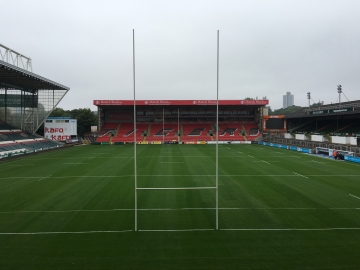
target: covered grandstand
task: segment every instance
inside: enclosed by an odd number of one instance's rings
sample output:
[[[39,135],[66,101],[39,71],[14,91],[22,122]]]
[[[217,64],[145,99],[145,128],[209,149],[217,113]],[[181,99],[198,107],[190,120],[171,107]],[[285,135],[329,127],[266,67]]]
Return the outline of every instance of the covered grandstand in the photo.
[[[216,100],[136,100],[136,138],[134,135],[134,100],[94,100],[94,105],[98,106],[98,124],[100,132],[97,138],[97,143],[132,143],[135,141],[141,143],[192,143],[208,141],[216,141],[216,119],[217,113],[216,104]],[[219,100],[219,111],[218,115],[219,127],[219,141],[253,141],[261,136],[262,115],[263,107],[268,104],[268,100]]]
[[[69,88],[32,72],[6,62],[0,60],[0,158],[5,156],[47,149],[61,146],[61,144],[51,141],[39,136],[35,133],[47,117],[67,93]]]
[[[343,136],[351,136],[360,137],[360,100],[355,101],[343,102],[339,104],[331,104],[307,108],[303,108],[296,112],[286,116],[287,122],[287,128],[288,132],[317,134]]]
[[[355,155],[360,156],[360,100],[331,104],[312,107],[303,108],[291,114],[284,116],[285,129],[281,131],[277,130],[269,130],[264,133],[263,140],[270,143],[277,144],[282,144],[290,146],[304,147],[315,150],[318,147],[353,152]]]

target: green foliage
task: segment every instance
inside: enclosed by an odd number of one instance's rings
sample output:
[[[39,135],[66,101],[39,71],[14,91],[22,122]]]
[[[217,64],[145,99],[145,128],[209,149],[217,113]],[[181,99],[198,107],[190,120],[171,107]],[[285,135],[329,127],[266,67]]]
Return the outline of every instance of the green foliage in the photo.
[[[50,117],[70,117],[71,115],[70,116],[70,111],[65,111],[64,109],[60,108],[55,108],[51,113],[49,116]]]
[[[311,107],[318,107],[324,105],[320,102],[316,103],[314,103],[309,106]]]
[[[91,126],[93,126],[97,125],[97,119],[95,114],[88,108],[81,108],[79,109],[75,109],[70,111],[70,115],[73,119],[77,119],[77,124],[78,134],[90,133]]]
[[[285,109],[281,108],[282,109],[277,109],[273,111],[270,111],[269,109],[269,115],[285,115],[293,113],[301,109],[303,107],[294,105],[292,106],[290,106]]]
[[[77,119],[77,131],[78,135],[82,135],[85,133],[90,133],[91,126],[93,126],[97,125],[97,118],[95,114],[88,108],[82,108],[70,110],[65,110],[61,108],[55,108],[50,115],[50,117],[70,117],[73,119]]]

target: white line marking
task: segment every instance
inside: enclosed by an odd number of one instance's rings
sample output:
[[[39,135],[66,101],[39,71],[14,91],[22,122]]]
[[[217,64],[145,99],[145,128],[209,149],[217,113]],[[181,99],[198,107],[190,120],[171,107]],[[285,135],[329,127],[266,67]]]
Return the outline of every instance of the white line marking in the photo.
[[[356,195],[349,194],[349,195],[358,199],[360,199],[360,197],[354,196]]]
[[[266,163],[270,165],[271,165],[269,162],[262,160],[258,161],[254,161],[252,162],[259,163]],[[279,162],[277,161],[270,161],[273,162]]]
[[[39,213],[61,213],[84,212],[106,212],[129,211],[134,211],[135,209],[126,208],[122,209],[116,209],[94,210],[53,210],[37,211],[33,210],[25,211],[6,211],[0,212],[0,214],[16,214]],[[360,208],[218,208],[220,210],[265,210],[265,211],[269,210],[273,211],[274,210],[294,210],[292,211],[301,210],[355,210],[359,212]],[[173,211],[194,210],[215,210],[216,208],[155,208],[149,209],[136,209],[139,211]]]
[[[69,165],[73,165],[86,164],[90,164],[88,163],[84,163],[80,162],[78,163],[64,163],[62,164]]]
[[[103,176],[83,175],[80,175],[76,176],[57,176],[51,177],[45,176],[43,178],[47,177],[50,179],[58,179],[79,178],[125,178],[129,177],[130,178],[135,176],[133,175],[129,175],[107,176]],[[272,175],[260,174],[247,175],[241,174],[236,174],[230,175],[231,174],[221,175],[218,176],[225,177],[259,177],[257,176],[266,177],[293,177],[302,176],[293,172],[297,175],[278,175],[270,174]],[[139,177],[213,177],[216,175],[210,175],[212,174],[206,175],[172,175],[168,174],[170,175],[136,175]],[[43,176],[14,176],[10,177],[0,177],[0,179],[37,179],[43,177]],[[308,175],[306,176],[321,177],[360,177],[360,174],[348,175],[335,175],[331,174],[327,175],[322,175],[318,174],[320,175]],[[345,179],[341,179],[342,181]]]
[[[183,232],[200,231],[213,231],[216,229],[172,229],[174,230],[168,229],[170,230],[139,230],[137,231],[146,232]]]
[[[302,158],[297,156],[292,155],[291,154],[292,157],[297,158]]]
[[[184,162],[158,162],[161,163],[186,163]]]
[[[297,228],[283,228],[275,229],[277,228],[272,229],[268,229],[264,228],[265,229],[255,229],[247,228],[249,229],[243,228],[245,229],[221,229],[219,230],[234,231],[324,231],[343,230],[360,230],[360,228],[303,228],[305,229]]]
[[[215,189],[218,187],[175,187],[173,188],[135,188],[138,190],[187,190],[204,189]]]
[[[248,154],[249,157],[254,158],[253,156],[249,155]]]
[[[134,230],[123,230],[121,231],[88,231],[70,232],[33,232],[15,233],[0,233],[0,235],[36,235],[53,234],[85,234],[104,233],[120,233],[127,232],[131,232]]]
[[[279,154],[283,154],[285,153],[279,152],[274,152]]]
[[[316,163],[325,164],[325,163],[313,160],[309,161],[305,161],[305,162],[309,162]]]
[[[237,153],[243,154],[243,152],[239,152]]]
[[[299,174],[295,172],[292,172],[295,174],[304,178],[310,179],[309,178],[303,175]]]
[[[347,230],[360,230],[360,228],[270,228],[256,229],[248,228],[231,229],[219,229],[225,231],[326,231]],[[120,233],[133,232],[133,230],[121,230],[117,231],[89,231],[67,232],[21,232],[15,233],[17,232],[10,232],[6,233],[1,231],[0,235],[35,235],[68,234],[84,234],[107,233]],[[178,229],[179,230],[137,230],[143,232],[183,232],[204,231],[213,231],[216,229],[182,229],[184,230]]]
[[[45,160],[55,160],[62,159],[60,160],[75,159],[89,159],[89,157],[68,157],[64,158],[63,157],[59,158],[40,158],[32,159],[36,161]],[[97,159],[133,159],[134,157],[132,156],[128,157],[110,156],[108,157],[94,157]],[[175,156],[171,155],[171,157],[191,158],[215,158],[215,154],[214,156],[204,156],[206,155],[200,156]],[[143,156],[145,157],[140,156],[136,157],[139,159],[158,158],[169,158],[168,154],[167,156]],[[281,156],[276,155],[272,156],[268,155],[264,156],[255,156],[259,158],[264,157],[269,157],[284,158],[288,158],[288,156],[281,155]],[[240,157],[237,155],[219,155],[219,157],[229,158],[236,157]],[[29,158],[33,158],[31,157],[26,157]],[[246,156],[243,157],[246,158]]]
[[[38,180],[39,181],[49,178],[49,177],[53,175],[51,174]]]

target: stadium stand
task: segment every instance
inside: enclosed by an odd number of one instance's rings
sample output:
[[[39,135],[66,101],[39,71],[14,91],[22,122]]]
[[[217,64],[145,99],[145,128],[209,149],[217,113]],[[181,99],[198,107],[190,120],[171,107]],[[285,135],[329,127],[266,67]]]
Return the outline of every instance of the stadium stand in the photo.
[[[177,131],[179,126],[175,123],[164,123],[164,125],[161,123],[153,123],[155,124],[151,124],[151,133],[146,136],[146,141],[150,142],[155,141],[162,141],[164,138],[164,141],[178,141]]]
[[[185,142],[197,142],[212,141],[216,140],[216,121],[219,121],[219,140],[224,141],[239,141],[254,140],[261,136],[260,128],[262,128],[261,113],[261,108],[268,104],[268,100],[219,100],[217,104],[217,100],[136,100],[136,113],[134,114],[134,100],[94,100],[94,105],[98,107],[99,115],[99,126],[101,131],[96,144],[106,143],[127,142],[133,142],[134,125],[132,121],[136,120],[137,126],[136,137],[136,141],[145,143],[164,142],[168,143]],[[116,130],[117,131],[109,133],[109,129]]]
[[[2,123],[0,133],[0,156],[1,158],[10,154],[12,155],[21,154],[28,152],[34,152],[39,150],[43,150],[62,146],[63,144],[53,141],[37,136],[26,133],[22,130],[16,129],[10,125]],[[5,131],[4,128],[8,128]]]
[[[134,140],[134,123],[128,122],[123,122],[125,123],[120,123],[119,127],[115,135],[112,139],[112,142],[133,142]],[[142,124],[136,124],[136,131],[137,129],[136,136],[136,141],[143,141],[144,139],[144,133],[148,133],[149,128],[149,124],[140,123]]]
[[[243,128],[241,124],[239,123],[228,123],[224,122],[226,123],[219,123],[219,141],[243,141],[245,140]],[[216,139],[215,133],[214,135],[214,139]],[[216,130],[215,128],[215,124],[214,126],[214,130]]]
[[[112,135],[114,135],[117,129],[119,124],[117,123],[105,123],[103,126],[99,136],[98,137],[96,141],[97,142],[109,142],[111,138]]]
[[[182,132],[181,141],[185,142],[194,141],[209,141],[213,140],[212,136],[209,134],[214,131],[213,126],[211,123],[182,123]]]
[[[259,128],[256,122],[254,121],[250,121],[243,124],[244,129],[246,132],[246,138],[251,141],[254,140],[261,135]]]

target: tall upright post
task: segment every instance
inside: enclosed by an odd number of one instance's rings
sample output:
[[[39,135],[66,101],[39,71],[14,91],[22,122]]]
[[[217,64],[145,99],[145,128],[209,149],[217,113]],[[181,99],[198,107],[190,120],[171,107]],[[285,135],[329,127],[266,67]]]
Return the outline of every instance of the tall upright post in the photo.
[[[135,196],[135,231],[137,231],[137,167],[136,160],[137,162],[136,156],[137,158],[136,151],[136,104],[135,85],[135,39],[134,28],[133,30],[133,80],[134,108],[134,154],[134,176]]]
[[[164,107],[163,109],[163,145],[164,143],[165,132],[164,127]]]
[[[178,144],[180,141],[179,137],[180,139],[180,134],[179,121],[179,107],[178,110]]]
[[[340,85],[337,86],[337,91],[339,95],[339,106],[341,102],[341,100],[342,86]]]
[[[218,198],[218,131],[219,127],[218,123],[219,107],[219,94],[218,96],[219,90],[219,29],[217,32],[217,93],[216,112],[216,230],[220,229],[219,228],[218,223]]]

